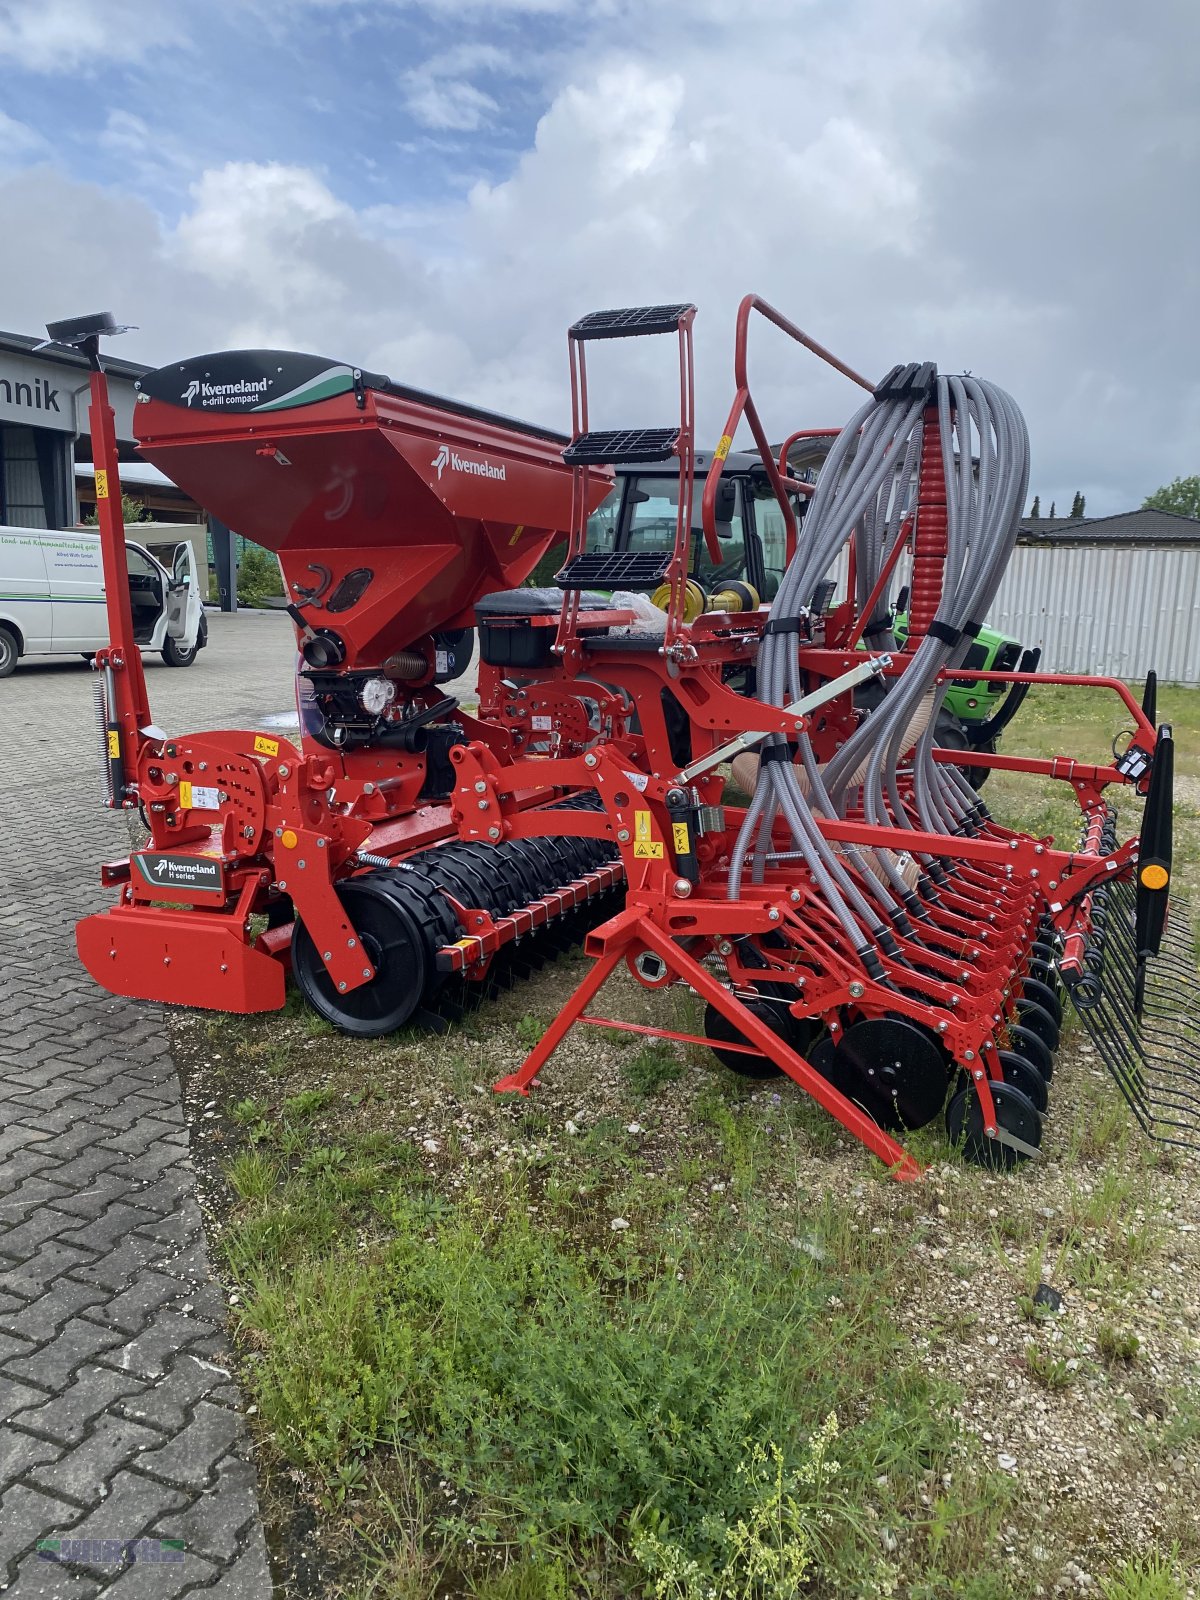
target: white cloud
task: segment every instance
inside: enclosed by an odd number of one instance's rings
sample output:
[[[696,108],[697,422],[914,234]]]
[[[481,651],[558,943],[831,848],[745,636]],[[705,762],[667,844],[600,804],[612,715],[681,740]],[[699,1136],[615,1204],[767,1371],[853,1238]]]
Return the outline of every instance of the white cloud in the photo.
[[[171,0],[146,5],[143,0],[5,0],[0,9],[0,61],[7,58],[19,66],[35,72],[56,73],[84,70],[100,73],[115,56],[125,63],[139,60],[160,46],[180,43],[184,34]]]
[[[44,153],[48,148],[42,136],[27,125],[9,116],[0,109],[0,161],[21,160]]]
[[[277,162],[212,164],[193,182],[182,221],[170,227],[133,198],[48,175],[0,177],[0,278],[6,289],[0,324],[36,331],[45,319],[103,301],[143,329],[122,351],[157,361],[241,343],[275,342],[357,360],[413,383],[561,425],[567,412],[564,328],[581,313],[604,305],[695,298],[701,444],[714,442],[732,394],[732,319],[741,294],[757,290],[855,367],[875,375],[899,360],[934,358],[948,371],[968,367],[1009,387],[1032,423],[1035,491],[1066,504],[1079,486],[1093,511],[1124,508],[1176,473],[1194,471],[1200,395],[1196,301],[1200,222],[1193,204],[1200,120],[1187,80],[1200,43],[1200,11],[1166,0],[1162,28],[1104,1],[1063,0],[1070,27],[1025,0],[1001,11],[957,7],[951,0],[849,0],[843,8],[805,7],[805,27],[759,29],[768,0],[745,0],[735,15],[715,4],[687,30],[665,2],[638,10],[636,31],[598,21],[560,65],[533,140],[503,181],[476,182],[467,195],[394,186],[385,205],[351,206],[328,173]],[[470,133],[505,112],[504,80],[528,65],[512,45],[478,38],[431,54],[404,79],[405,92],[439,94],[424,111],[447,136]],[[755,328],[750,373],[770,431],[845,420],[856,392],[770,330]],[[606,346],[593,363],[599,412],[615,421],[668,423],[674,406],[669,340]],[[144,131],[128,112],[110,122],[108,140],[136,146]]]
[[[500,109],[496,100],[470,83],[457,80],[428,79],[411,83],[405,98],[406,109],[420,124],[436,130],[468,132],[477,130],[491,122]]]

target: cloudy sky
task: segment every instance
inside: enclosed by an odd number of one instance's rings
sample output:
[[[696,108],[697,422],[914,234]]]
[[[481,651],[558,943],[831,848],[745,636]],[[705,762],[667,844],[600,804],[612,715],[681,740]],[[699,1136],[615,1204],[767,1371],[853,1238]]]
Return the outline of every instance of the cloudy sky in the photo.
[[[755,290],[867,375],[916,358],[989,377],[1011,390],[1029,418],[1042,511],[1084,489],[1090,513],[1127,509],[1172,476],[1200,471],[1200,13],[1196,0],[1007,0],[459,0],[0,0],[0,327],[34,334],[49,319],[104,307],[140,327],[119,353],[152,362],[245,345],[279,345],[363,363],[418,385],[561,426],[567,406],[564,328],[577,315],[604,306],[683,298],[696,302],[700,444],[714,443],[732,394],[732,325],[740,296]],[[771,433],[846,420],[857,392],[765,328],[752,351],[751,375]],[[635,424],[671,421],[670,351],[609,345],[596,371],[602,419]]]

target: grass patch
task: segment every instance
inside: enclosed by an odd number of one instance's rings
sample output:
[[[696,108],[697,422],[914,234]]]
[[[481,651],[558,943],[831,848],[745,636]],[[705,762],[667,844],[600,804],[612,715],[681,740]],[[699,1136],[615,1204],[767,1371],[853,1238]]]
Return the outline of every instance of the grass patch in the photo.
[[[1174,1558],[1157,1553],[1127,1559],[1110,1577],[1100,1583],[1100,1592],[1104,1600],[1186,1600],[1187,1591]]]
[[[426,1525],[425,1560],[435,1572],[451,1550],[475,1572],[475,1594],[551,1594],[537,1573],[562,1572],[565,1594],[754,1595],[790,1595],[816,1571],[854,1591],[889,1571],[878,1528],[894,1526],[937,1554],[922,1490],[942,1471],[955,1444],[950,1390],[925,1372],[892,1316],[883,1264],[830,1269],[773,1236],[766,1213],[728,1219],[702,1240],[663,1199],[654,1224],[596,1240],[581,1213],[552,1207],[549,1222],[532,1214],[528,1180],[515,1176],[503,1192],[471,1190],[451,1204],[408,1167],[386,1167],[336,1147],[317,1147],[264,1204],[258,1182],[222,1244],[244,1298],[240,1329],[259,1353],[249,1372],[255,1400],[282,1451],[319,1483],[328,1504],[337,1505],[388,1473],[445,1487]],[[963,1537],[987,1539],[988,1517],[939,1497],[940,1516]],[[645,1217],[636,1188],[605,1206]],[[828,1204],[820,1224],[826,1237],[839,1232]]]
[[[653,1095],[666,1085],[682,1077],[684,1068],[676,1053],[666,1041],[655,1041],[644,1046],[621,1063],[621,1070],[624,1081],[635,1093],[646,1096]]]

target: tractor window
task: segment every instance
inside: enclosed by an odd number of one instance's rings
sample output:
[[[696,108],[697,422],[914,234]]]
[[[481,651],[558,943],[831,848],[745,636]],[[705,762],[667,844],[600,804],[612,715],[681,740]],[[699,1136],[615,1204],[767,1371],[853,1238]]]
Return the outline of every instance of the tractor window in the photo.
[[[703,531],[701,508],[704,478],[697,478],[693,514],[693,571],[709,592],[732,579],[744,581],[748,578],[740,483],[722,480],[721,488],[732,492],[732,497],[719,511],[716,525],[721,558],[715,563],[711,560]]]
[[[597,510],[588,518],[586,548],[589,552],[610,552],[615,549],[621,502],[621,484],[619,480]]]
[[[773,600],[778,590],[786,564],[786,525],[778,500],[768,484],[756,484],[754,505],[755,525],[761,543],[764,572],[764,602]]]
[[[651,551],[671,548],[674,542],[679,502],[679,480],[677,476],[645,477],[636,478],[629,490],[629,521],[626,548],[631,551]]]

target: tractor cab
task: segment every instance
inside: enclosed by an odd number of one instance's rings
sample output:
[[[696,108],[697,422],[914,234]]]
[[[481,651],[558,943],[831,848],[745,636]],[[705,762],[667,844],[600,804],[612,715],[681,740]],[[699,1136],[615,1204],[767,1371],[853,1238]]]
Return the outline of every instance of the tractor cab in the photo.
[[[713,562],[703,536],[700,514],[704,483],[713,460],[712,451],[696,451],[688,575],[711,595],[732,580],[751,585],[762,601],[769,603],[777,592],[786,564],[786,530],[784,518],[758,456],[732,451],[726,459],[718,494],[716,525],[722,559]],[[599,554],[670,551],[674,540],[680,488],[678,462],[671,459],[619,469],[611,492],[588,521],[587,552]],[[797,514],[802,514],[804,501],[797,495],[794,501]]]

